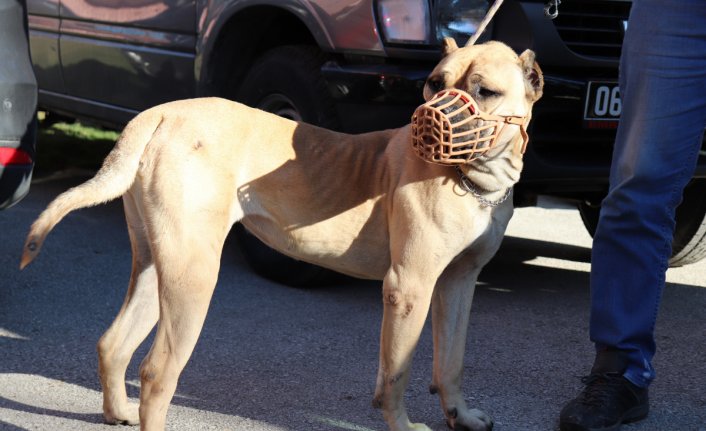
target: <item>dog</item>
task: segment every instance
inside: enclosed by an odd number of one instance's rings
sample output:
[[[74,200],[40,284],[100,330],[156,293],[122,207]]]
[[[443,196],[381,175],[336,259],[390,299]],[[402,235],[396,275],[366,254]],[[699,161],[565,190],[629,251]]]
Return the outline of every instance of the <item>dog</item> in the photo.
[[[462,131],[491,122],[488,118],[522,119],[497,128],[493,142],[484,141],[477,153],[462,138],[455,150],[475,155],[463,160],[434,153],[447,164],[422,159],[434,146],[434,132],[425,136],[423,121],[402,128],[355,135],[344,134],[292,121],[221,98],[202,98],[170,102],[142,112],[129,123],[95,177],[59,195],[33,223],[24,246],[20,267],[25,268],[37,255],[48,233],[68,212],[122,197],[133,256],[132,272],[125,301],[113,323],[98,342],[99,373],[103,391],[103,416],[108,423],[141,424],[141,430],[162,430],[166,423],[166,413],[180,374],[190,356],[201,331],[217,279],[222,248],[230,227],[238,221],[265,243],[286,255],[360,278],[382,280],[383,313],[379,364],[374,401],[392,431],[429,430],[426,425],[410,423],[402,398],[409,379],[410,362],[430,308],[432,316],[434,353],[431,392],[438,393],[448,425],[457,430],[490,430],[493,422],[485,413],[467,406],[461,391],[463,359],[470,308],[478,273],[497,251],[513,211],[510,192],[520,176],[527,127],[534,102],[541,97],[544,81],[532,50],[519,55],[501,42],[459,47],[451,38],[442,42],[442,58],[427,80],[423,95],[428,102],[443,90],[460,90],[471,114],[489,113],[468,123]],[[124,373],[134,352],[156,324],[154,343],[140,366],[141,389],[139,407],[127,401]],[[482,140],[494,133],[482,130],[476,137]],[[442,116],[450,109],[437,106],[435,112]]]

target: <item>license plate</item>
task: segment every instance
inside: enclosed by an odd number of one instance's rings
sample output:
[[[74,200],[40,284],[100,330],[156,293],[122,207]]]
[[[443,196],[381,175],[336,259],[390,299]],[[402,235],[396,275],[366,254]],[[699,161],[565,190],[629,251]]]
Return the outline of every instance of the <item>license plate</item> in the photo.
[[[587,127],[592,128],[611,128],[616,126],[621,113],[622,106],[619,89],[617,82],[604,82],[592,81],[588,83],[584,116],[584,122]]]

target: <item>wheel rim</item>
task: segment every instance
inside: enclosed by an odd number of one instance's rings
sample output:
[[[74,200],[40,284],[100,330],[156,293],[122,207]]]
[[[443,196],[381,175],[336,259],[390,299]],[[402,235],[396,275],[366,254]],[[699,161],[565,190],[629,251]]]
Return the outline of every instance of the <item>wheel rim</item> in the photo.
[[[285,95],[276,93],[277,94],[271,94],[267,96],[258,103],[257,108],[294,121],[302,121],[302,117],[294,103],[287,97]]]

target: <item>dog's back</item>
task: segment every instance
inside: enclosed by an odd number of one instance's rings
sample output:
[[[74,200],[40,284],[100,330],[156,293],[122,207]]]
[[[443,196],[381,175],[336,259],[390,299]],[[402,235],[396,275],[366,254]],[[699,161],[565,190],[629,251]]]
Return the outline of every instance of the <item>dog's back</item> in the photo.
[[[158,206],[166,215],[171,207],[183,217],[182,207],[197,217],[200,212],[219,213],[219,224],[231,225],[239,220],[264,241],[285,253],[303,259],[315,253],[317,259],[327,256],[340,263],[340,256],[352,251],[353,243],[368,238],[385,238],[384,213],[379,207],[379,201],[386,189],[388,170],[383,160],[383,154],[395,131],[385,131],[353,136],[295,122],[224,99],[204,98],[171,102],[143,112],[128,124],[97,174],[90,180],[58,196],[32,225],[25,244],[20,266],[24,268],[37,256],[46,237],[56,224],[71,211],[103,203],[121,196],[133,188],[135,196],[159,195],[160,202],[136,202],[138,206],[148,206],[144,213]],[[339,220],[329,227],[327,220],[345,218],[343,231]],[[341,271],[363,275],[354,269],[338,267]],[[368,236],[359,235],[363,230],[375,230]]]

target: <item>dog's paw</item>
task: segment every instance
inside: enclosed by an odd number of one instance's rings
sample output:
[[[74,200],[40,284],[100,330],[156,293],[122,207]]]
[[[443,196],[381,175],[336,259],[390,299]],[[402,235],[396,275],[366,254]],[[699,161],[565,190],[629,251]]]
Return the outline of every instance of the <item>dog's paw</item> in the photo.
[[[396,423],[388,424],[390,431],[433,431],[423,423],[411,423],[408,419],[402,422],[398,421]]]
[[[454,409],[454,411],[449,413],[448,426],[455,431],[492,431],[494,423],[492,419],[483,412],[477,409],[473,409],[463,412],[459,412]]]
[[[411,423],[409,429],[409,431],[432,431],[429,427],[422,423]]]
[[[114,411],[104,411],[104,419],[105,423],[113,425],[135,425],[139,424],[139,406],[136,404],[130,403],[121,408]]]

